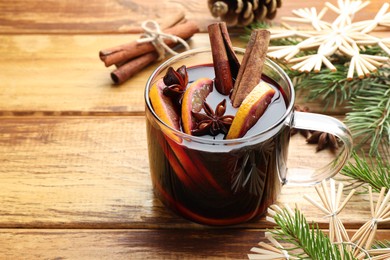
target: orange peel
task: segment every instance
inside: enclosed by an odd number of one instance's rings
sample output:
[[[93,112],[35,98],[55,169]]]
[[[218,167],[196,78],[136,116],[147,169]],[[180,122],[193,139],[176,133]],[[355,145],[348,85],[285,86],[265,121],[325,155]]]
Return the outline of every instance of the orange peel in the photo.
[[[194,127],[195,123],[193,119],[192,112],[199,112],[202,108],[203,103],[208,95],[213,89],[213,81],[208,78],[200,78],[192,83],[187,89],[183,95],[182,104],[182,110],[181,115],[182,125],[184,133],[191,134],[191,131]]]
[[[250,128],[254,126],[262,115],[263,115],[268,106],[271,102],[272,98],[276,91],[265,82],[261,81],[247,96],[243,101],[238,110],[235,116],[226,138],[227,139],[231,139],[240,138],[244,136]]]
[[[166,86],[161,78],[160,80],[155,83],[151,88],[149,93],[149,97],[154,111],[157,115],[164,123],[173,128],[180,131],[179,115],[171,99],[163,94],[163,90]]]

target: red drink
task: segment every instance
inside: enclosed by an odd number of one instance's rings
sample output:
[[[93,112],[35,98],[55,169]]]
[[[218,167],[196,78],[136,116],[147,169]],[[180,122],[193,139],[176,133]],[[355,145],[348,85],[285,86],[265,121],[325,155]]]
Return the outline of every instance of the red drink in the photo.
[[[351,137],[346,127],[339,121],[327,116],[293,111],[294,101],[294,91],[291,81],[281,68],[271,61],[267,60],[263,70],[262,79],[275,90],[272,99],[265,112],[245,135],[239,138],[225,139],[225,134],[196,136],[183,133],[176,115],[175,126],[167,121],[170,117],[162,118],[158,116],[149,95],[153,87],[166,73],[169,67],[176,69],[183,65],[188,66],[189,84],[200,77],[215,78],[212,66],[212,58],[209,48],[189,51],[176,56],[162,64],[151,76],[145,89],[146,119],[150,169],[155,194],[166,206],[181,215],[195,222],[211,225],[228,225],[241,223],[261,216],[271,204],[275,202],[283,184],[287,183],[301,183],[308,184],[317,183],[336,174],[344,164],[352,150]],[[287,158],[291,127],[329,132],[339,137],[345,145],[334,162],[321,170],[307,169],[290,172],[287,179]],[[207,96],[206,101],[213,109],[224,98],[227,105],[225,115],[233,115],[237,112],[230,104],[230,97],[219,94],[215,89]],[[242,58],[244,50],[236,49],[236,54]],[[171,110],[163,110],[166,115],[172,115]],[[157,96],[162,99],[166,97]]]
[[[149,150],[149,157],[153,162],[151,169],[152,178],[156,194],[167,206],[194,221],[214,225],[223,225],[239,223],[260,215],[275,201],[281,187],[278,169],[285,168],[286,154],[282,154],[288,144],[289,128],[284,126],[278,134],[269,139],[262,142],[248,140],[244,146],[238,148],[234,145],[229,145],[218,151],[214,145],[202,145],[201,143],[187,142],[178,143],[160,130],[158,126],[151,123],[153,115],[147,109],[147,130]],[[272,80],[264,75],[263,79],[277,91],[265,113],[243,138],[249,137],[265,131],[280,120],[287,110],[286,98],[282,89]],[[214,78],[214,71],[211,64],[188,68],[189,84],[199,78],[204,77]],[[227,110],[225,114],[235,114],[237,109],[232,108],[229,97],[218,93],[214,88],[206,100],[213,108],[223,99],[227,99]],[[224,135],[220,134],[216,136],[200,136],[197,140],[223,140]],[[283,156],[283,160],[275,159]]]

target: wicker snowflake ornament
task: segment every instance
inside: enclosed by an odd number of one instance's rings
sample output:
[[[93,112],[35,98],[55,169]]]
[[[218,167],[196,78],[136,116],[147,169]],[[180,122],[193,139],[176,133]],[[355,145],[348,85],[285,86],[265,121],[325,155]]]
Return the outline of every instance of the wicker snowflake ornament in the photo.
[[[375,204],[372,189],[369,185],[369,192],[371,219],[365,224],[350,238],[343,224],[338,215],[344,208],[355,192],[354,189],[342,201],[344,185],[340,182],[338,184],[332,178],[328,181],[323,181],[315,187],[321,202],[318,202],[311,197],[305,195],[304,198],[322,211],[329,220],[329,232],[327,236],[332,244],[338,246],[341,253],[341,258],[331,258],[334,259],[351,259],[351,256],[358,260],[390,260],[390,248],[379,248],[373,247],[378,226],[378,223],[390,222],[390,191],[386,192],[386,188],[382,188]],[[276,215],[278,215],[279,222],[285,222],[286,226],[270,232],[266,232],[265,236],[270,243],[260,242],[257,247],[252,247],[248,255],[248,259],[277,260],[310,259],[305,257],[306,252],[302,254],[298,249],[303,249],[303,241],[308,242],[308,245],[318,245],[322,239],[318,236],[312,236],[310,241],[306,236],[319,229],[308,225],[306,231],[303,225],[299,225],[301,217],[297,216],[292,208],[287,205],[280,207],[272,204],[268,210],[268,216],[265,218],[270,222],[280,226],[276,220]],[[293,228],[294,224],[298,224],[299,229]],[[282,246],[277,240],[286,243]],[[299,211],[298,205],[296,208]]]
[[[250,24],[254,22],[260,22],[266,19],[272,19],[276,16],[277,8],[281,8],[282,0],[219,0],[221,1],[213,0],[208,0],[208,6],[211,13],[214,17],[218,17],[228,25],[231,26],[245,26]]]
[[[336,67],[332,63],[332,55],[335,54],[341,55],[350,59],[347,79],[352,80],[356,74],[361,79],[368,76],[389,61],[390,51],[390,38],[381,39],[370,34],[368,34],[378,27],[390,27],[390,4],[385,2],[372,20],[368,20],[356,22],[353,19],[354,15],[366,7],[371,2],[367,1],[337,0],[337,6],[327,2],[322,10],[318,11],[314,8],[303,8],[293,11],[294,17],[282,17],[283,21],[300,23],[311,25],[311,30],[299,30],[285,23],[282,24],[284,28],[280,29],[271,29],[271,39],[290,38],[298,38],[303,40],[296,45],[276,46],[271,46],[267,55],[271,58],[294,64],[290,69],[302,72],[319,72],[322,67],[326,67],[331,71],[336,71]],[[379,56],[364,54],[364,46],[371,46],[377,44],[388,56]],[[339,16],[331,23],[322,19],[328,10],[335,12]],[[304,50],[316,50],[316,53],[308,55],[301,55]]]

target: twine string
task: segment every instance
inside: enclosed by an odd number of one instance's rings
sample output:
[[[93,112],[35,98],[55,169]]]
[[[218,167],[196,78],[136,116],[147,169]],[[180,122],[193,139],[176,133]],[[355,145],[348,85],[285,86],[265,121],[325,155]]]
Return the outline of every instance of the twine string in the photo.
[[[286,250],[281,250],[281,251],[284,256],[286,260],[290,260],[290,256]]]
[[[137,40],[138,43],[151,43],[155,48],[159,56],[158,60],[161,60],[165,58],[166,52],[171,53],[169,54],[174,55],[178,54],[163,41],[166,39],[170,40],[176,43],[177,42],[181,43],[186,49],[186,50],[190,49],[190,48],[186,41],[179,37],[174,35],[162,32],[159,25],[156,21],[152,20],[147,20],[142,23],[141,26],[144,31],[144,34],[142,34],[140,39]]]
[[[380,223],[379,219],[375,218],[372,218],[371,223],[371,229],[372,229],[376,226],[379,221]]]
[[[330,214],[324,216],[323,218],[333,218],[337,217],[337,216],[339,212],[337,210],[333,212],[330,212]]]

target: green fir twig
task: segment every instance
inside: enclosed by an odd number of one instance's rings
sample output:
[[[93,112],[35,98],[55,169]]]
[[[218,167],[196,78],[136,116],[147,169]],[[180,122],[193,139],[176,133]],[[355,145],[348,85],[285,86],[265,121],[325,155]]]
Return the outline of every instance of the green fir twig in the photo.
[[[352,80],[347,80],[348,67],[341,63],[336,63],[334,64],[338,71],[333,72],[328,69],[323,69],[317,73],[312,72],[308,73],[293,71],[286,65],[279,63],[285,69],[289,76],[293,79],[296,90],[306,91],[304,92],[307,93],[306,100],[311,101],[320,99],[325,102],[325,111],[330,105],[334,108],[337,106],[342,105],[360,94],[370,93],[376,86],[385,87],[389,88],[389,79],[390,67],[383,67],[378,69],[377,73],[371,74],[371,76],[363,79],[355,78]]]
[[[379,192],[383,186],[388,190],[390,190],[390,164],[387,158],[383,159],[381,156],[369,157],[367,158],[366,156],[360,157],[355,151],[352,156],[353,160],[346,165],[341,171],[341,174],[351,178],[354,182],[354,186],[360,186],[366,183],[372,187],[373,191]]]
[[[359,86],[357,86],[346,79],[347,72],[346,67],[342,65],[336,64],[337,71],[332,72],[328,69],[324,69],[317,73],[302,73],[294,71],[289,71],[289,76],[293,79],[295,86],[295,90],[305,91],[306,95],[306,101],[310,101],[320,99],[325,103],[324,111],[330,106],[334,108],[339,105],[342,105],[345,101],[350,99],[356,91]]]
[[[276,61],[287,73],[293,81],[296,90],[304,91],[306,97],[306,101],[320,100],[324,102],[324,111],[330,107],[345,106],[352,111],[346,114],[346,123],[352,131],[357,149],[364,144],[370,144],[370,154],[375,155],[380,149],[388,150],[390,146],[390,66],[389,62],[365,79],[356,78],[347,81],[347,77],[350,59],[340,53],[336,53],[329,58],[338,71],[333,72],[324,68],[317,73],[312,72],[308,73],[295,71],[291,70],[291,65],[284,62]],[[293,45],[297,44],[303,40],[298,37],[286,38],[271,40],[270,45],[273,46]],[[389,56],[378,45],[364,47],[361,51],[362,54],[381,56]],[[266,23],[256,23],[247,28],[248,35],[252,30],[260,28],[268,28],[271,26]],[[305,50],[301,55],[306,55],[311,54]]]
[[[360,146],[366,143],[370,143],[370,154],[372,155],[378,153],[379,149],[388,150],[390,145],[390,68],[386,68],[387,73],[377,78],[370,81],[369,87],[361,88],[351,100],[349,107],[352,111],[346,114],[346,123],[351,130],[355,139],[360,138],[362,139],[358,143]]]
[[[375,241],[375,242],[372,247],[372,249],[379,249],[390,248],[390,240],[385,240],[381,241]]]
[[[286,242],[292,245],[292,247],[283,249],[288,250],[290,255],[298,257],[300,259],[327,259],[342,260],[355,259],[352,254],[345,249],[344,245],[342,251],[340,251],[339,247],[331,242],[328,236],[319,229],[318,224],[313,224],[310,226],[303,214],[296,208],[294,215],[290,215],[289,211],[285,209],[275,215],[274,219],[278,227],[270,231],[275,239]]]
[[[252,31],[256,29],[267,29],[273,26],[269,23],[265,22],[257,22],[245,27],[245,34],[243,34],[241,38],[245,41],[249,41],[250,37]],[[299,43],[301,40],[293,38],[279,38],[281,39],[270,40],[270,45],[277,46],[291,45],[295,45]]]

